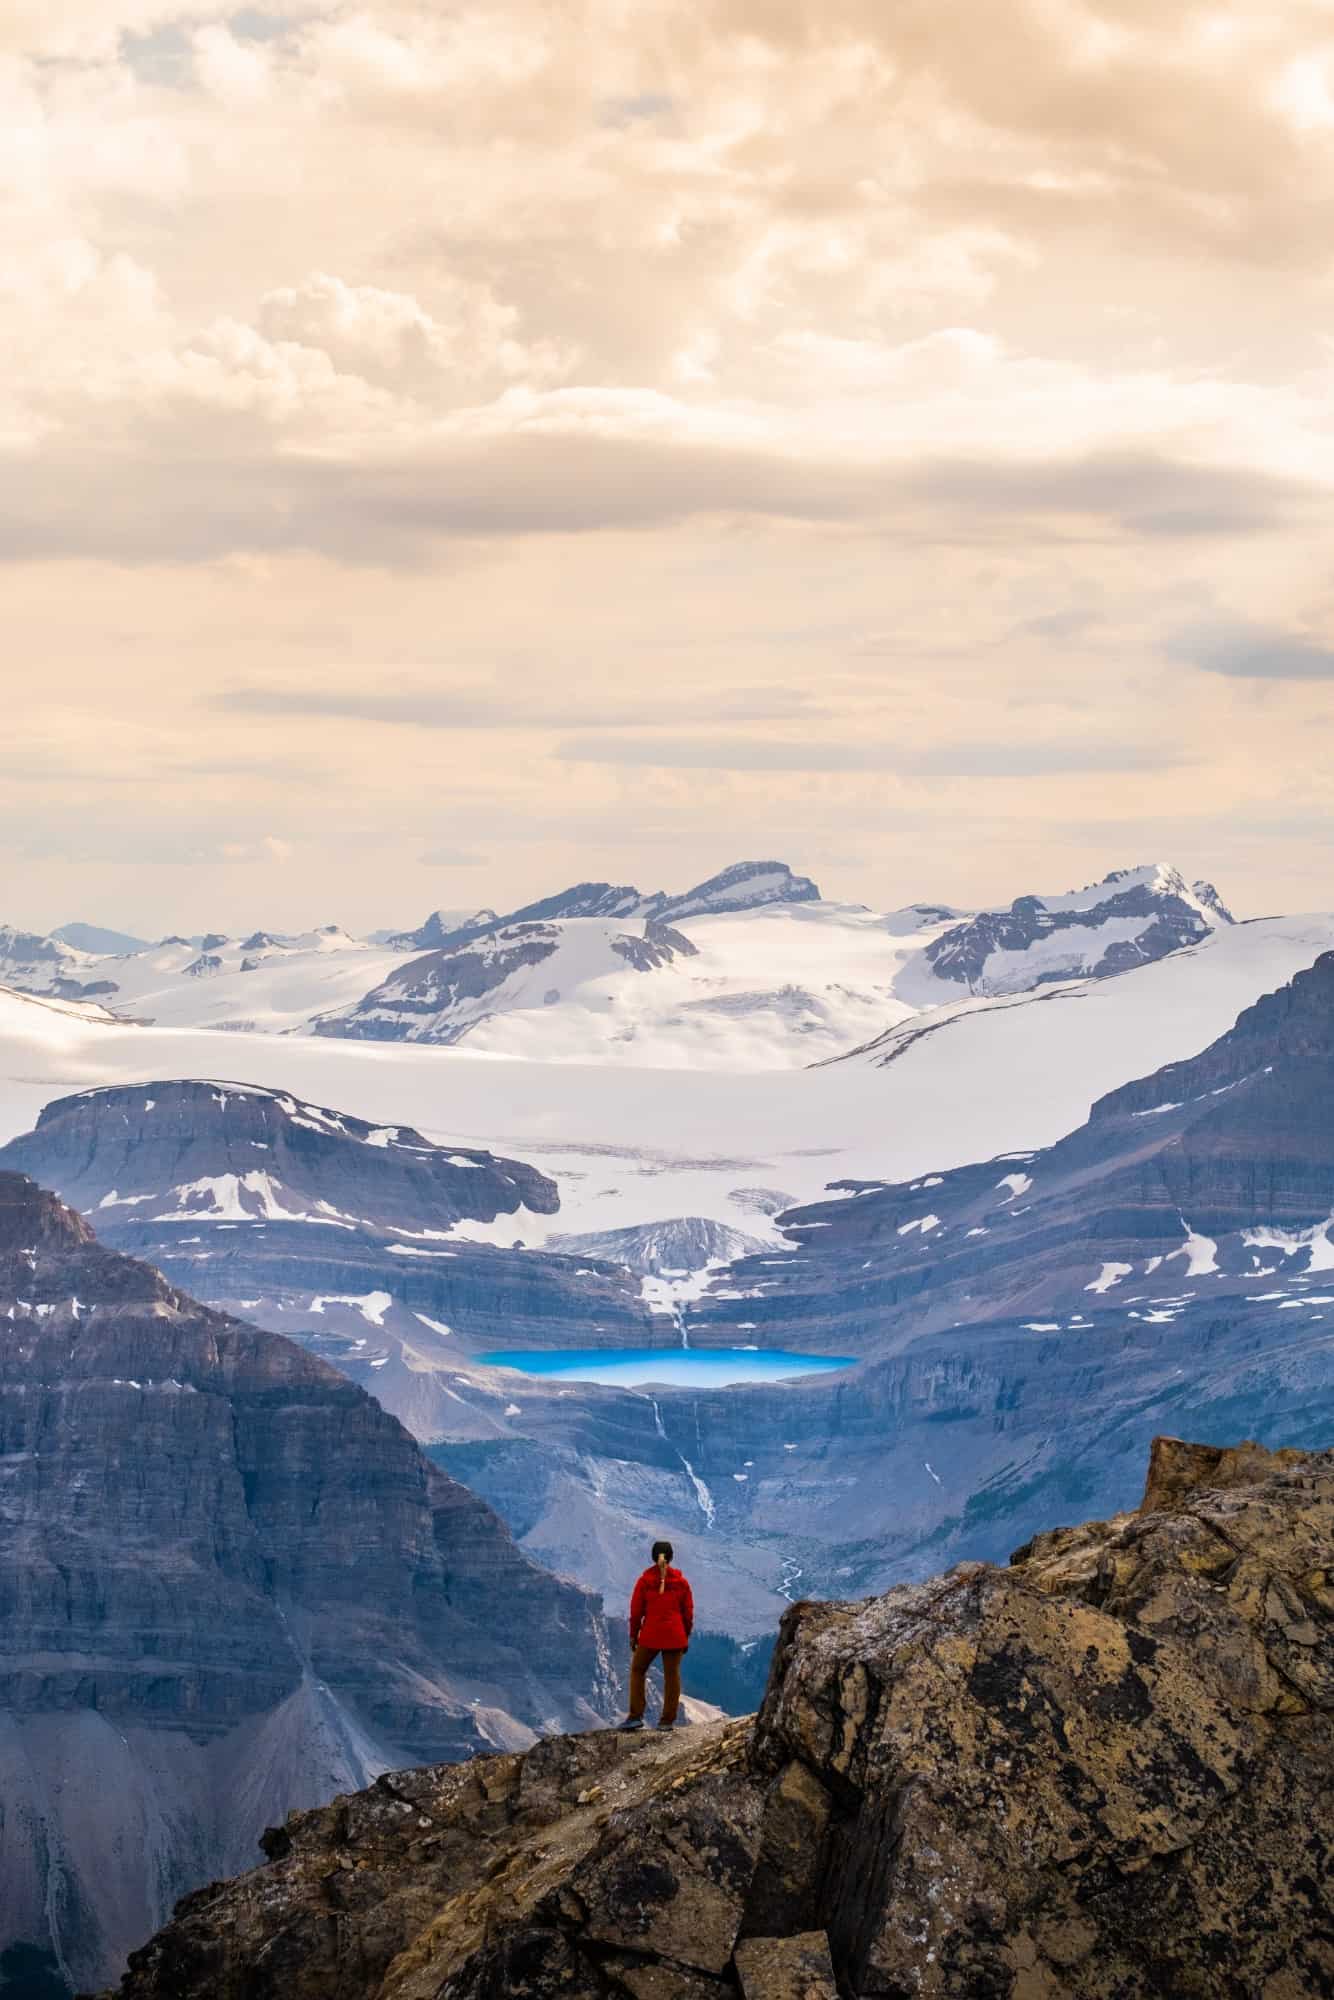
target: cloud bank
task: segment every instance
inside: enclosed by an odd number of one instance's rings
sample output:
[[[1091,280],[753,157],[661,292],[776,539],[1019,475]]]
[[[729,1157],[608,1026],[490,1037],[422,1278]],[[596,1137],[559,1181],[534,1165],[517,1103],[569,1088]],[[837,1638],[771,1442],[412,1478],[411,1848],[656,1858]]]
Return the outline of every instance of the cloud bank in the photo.
[[[1317,868],[1296,834],[1256,855],[1239,826],[1315,823],[1328,792],[1334,611],[1328,580],[1334,375],[1326,249],[1334,183],[1334,12],[1326,0],[1210,8],[1153,1],[701,0],[433,7],[420,0],[298,0],[273,11],[154,0],[16,0],[0,25],[0,550],[8,612],[6,791],[26,845],[3,918],[54,923],[94,892],[130,927],[179,925],[183,844],[221,921],[271,893],[274,921],[313,918],[332,859],[354,923],[405,921],[430,899],[521,898],[561,872],[631,874],[668,841],[702,874],[741,851],[780,848],[817,875],[855,855],[843,887],[873,900],[1001,895],[1084,874],[1133,858],[1150,819],[1179,826],[1182,865],[1224,877],[1235,900],[1317,900]]]

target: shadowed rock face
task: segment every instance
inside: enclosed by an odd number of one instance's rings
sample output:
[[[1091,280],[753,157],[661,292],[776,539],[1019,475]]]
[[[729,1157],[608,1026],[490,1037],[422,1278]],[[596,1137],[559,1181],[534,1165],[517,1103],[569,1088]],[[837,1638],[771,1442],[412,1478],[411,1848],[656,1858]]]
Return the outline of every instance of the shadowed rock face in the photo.
[[[84,1220],[21,1175],[0,1172],[0,1926],[0,1951],[14,1942],[55,1953],[62,1968],[86,1985],[107,1977],[187,1887],[244,1860],[265,1821],[413,1757],[447,1758],[530,1741],[539,1730],[595,1720],[612,1705],[605,1636],[597,1601],[526,1560],[490,1509],[426,1462],[402,1426],[340,1374],[294,1344],[195,1303],[149,1267],[103,1249]]]
[[[976,1564],[860,1604],[796,1604],[784,1619],[764,1706],[754,1720],[635,1740],[600,1732],[465,1766],[406,1771],[265,1835],[269,1866],[195,1894],[132,1963],[121,2000],[700,2000],[873,2000],[1318,2000],[1334,1984],[1334,1932],[1326,1894],[1334,1840],[1328,1803],[1334,1780],[1334,1454],[1217,1449],[1158,1439],[1140,1511],[1035,1538],[1004,1570]]]
[[[108,1245],[150,1261],[196,1296],[306,1344],[372,1393],[421,1438],[438,1436],[447,1416],[470,1415],[483,1435],[492,1434],[508,1398],[489,1395],[461,1404],[457,1370],[470,1354],[507,1346],[639,1346],[680,1341],[671,1319],[647,1311],[638,1278],[589,1256],[563,1257],[468,1240],[467,1224],[496,1225],[502,1243],[525,1236],[532,1218],[558,1209],[556,1184],[527,1164],[479,1150],[435,1145],[408,1127],[380,1127],[284,1093],[224,1082],[156,1081],[139,1086],[86,1091],[46,1106],[35,1129],[0,1150],[0,1165],[27,1172],[90,1216]]]
[[[45,1105],[34,1130],[0,1151],[0,1163],[41,1177],[74,1206],[96,1208],[108,1223],[263,1221],[293,1219],[329,1230],[341,1224],[398,1224],[400,1232],[446,1229],[461,1218],[487,1221],[525,1208],[540,1215],[558,1212],[555,1183],[525,1163],[473,1149],[437,1146],[409,1127],[380,1127],[284,1093],[228,1082],[178,1080],[87,1091]]]
[[[491,1014],[488,997],[510,987],[516,975],[545,964],[570,940],[570,924],[558,919],[511,921],[482,932],[471,932],[397,968],[353,1006],[319,1018],[314,1025],[317,1035],[365,1039],[426,1041],[448,1045],[461,1040]],[[631,931],[608,925],[599,939],[608,972],[619,962],[635,973],[646,974],[671,965],[677,958],[698,956],[695,944],[667,924],[647,917]],[[548,1005],[559,999],[559,988],[549,988]]]
[[[1211,884],[1201,882],[1189,887],[1175,869],[1121,870],[1078,897],[1052,898],[1030,895],[1017,898],[1007,911],[986,911],[943,933],[927,947],[924,956],[936,976],[982,994],[1000,993],[1073,977],[1107,977],[1200,941],[1215,925],[1234,921]],[[1022,965],[1030,953],[1036,962],[1043,953],[1051,959],[1050,967]],[[1013,968],[1017,954],[1022,969]]]

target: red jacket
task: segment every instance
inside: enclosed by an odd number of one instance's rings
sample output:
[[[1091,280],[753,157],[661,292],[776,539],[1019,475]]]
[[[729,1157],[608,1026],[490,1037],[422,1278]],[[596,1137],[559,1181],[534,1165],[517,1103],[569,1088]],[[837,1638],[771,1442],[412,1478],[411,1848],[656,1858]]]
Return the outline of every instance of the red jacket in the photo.
[[[630,1612],[630,1635],[632,1644],[658,1650],[687,1650],[694,1615],[693,1596],[688,1581],[680,1570],[669,1566],[662,1581],[656,1563],[640,1576],[633,1590]]]

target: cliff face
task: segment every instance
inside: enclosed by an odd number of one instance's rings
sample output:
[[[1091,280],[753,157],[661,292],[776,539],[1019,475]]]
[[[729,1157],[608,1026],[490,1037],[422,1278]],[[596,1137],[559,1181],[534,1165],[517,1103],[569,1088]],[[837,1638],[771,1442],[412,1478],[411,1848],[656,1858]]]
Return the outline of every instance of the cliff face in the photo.
[[[104,1219],[119,1220],[118,1211],[153,1210],[155,1219],[193,1222],[296,1220],[318,1228],[399,1224],[401,1234],[428,1228],[441,1232],[461,1220],[489,1221],[526,1209],[544,1216],[558,1212],[556,1184],[527,1164],[483,1151],[436,1145],[409,1127],[380,1127],[283,1092],[227,1082],[175,1080],[145,1085],[92,1090],[56,1100],[43,1108],[33,1132],[5,1148],[5,1164],[44,1174],[75,1207],[101,1206]]]
[[[1157,1443],[1139,1512],[1037,1537],[1004,1570],[973,1564],[861,1604],[798,1604],[785,1616],[764,1705],[755,1719],[642,1740],[599,1732],[465,1765],[401,1772],[265,1835],[267,1866],[189,1897],[165,1931],[133,1959],[121,1999],[127,2000],[722,2000],[960,2000],[1317,2000],[1334,1982],[1328,1879],[1334,1856],[1334,1586],[1334,1455]]]
[[[105,1243],[148,1260],[198,1297],[303,1343],[365,1388],[423,1439],[437,1437],[471,1407],[460,1399],[454,1373],[468,1355],[500,1346],[640,1346],[680,1339],[669,1319],[648,1313],[637,1277],[600,1261],[504,1248],[525,1236],[532,1216],[556,1213],[556,1184],[528,1164],[481,1150],[438,1146],[407,1127],[380,1127],[285,1093],[230,1083],[168,1080],[78,1093],[47,1105],[33,1130],[0,1149],[0,1165],[28,1173],[93,1218]],[[506,1399],[475,1398],[473,1424],[486,1436]]]
[[[22,1176],[0,1172],[0,1797],[0,1950],[15,1942],[54,1952],[63,1970],[87,1984],[108,1976],[188,1886],[244,1859],[265,1820],[410,1758],[443,1759],[532,1740],[538,1730],[591,1722],[612,1703],[598,1602],[527,1561],[491,1510],[427,1463],[400,1424],[332,1368],[288,1342],[196,1304],[151,1268],[103,1249],[83,1220]]]

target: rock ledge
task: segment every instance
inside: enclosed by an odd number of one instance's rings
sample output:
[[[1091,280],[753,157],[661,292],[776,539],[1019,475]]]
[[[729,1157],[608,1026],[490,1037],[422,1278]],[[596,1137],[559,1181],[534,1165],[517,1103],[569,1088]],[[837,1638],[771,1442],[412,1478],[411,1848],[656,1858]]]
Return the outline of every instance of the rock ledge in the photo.
[[[396,1774],[266,1835],[268,1865],[185,1899],[172,1924],[133,1958],[121,2000],[702,2000],[735,1993],[752,2000],[1313,2000],[1334,1991],[1334,1932],[1329,1894],[1334,1822],[1334,1456],[1157,1440],[1138,1512],[1036,1537],[1004,1570],[975,1563],[862,1604],[798,1603],[784,1618],[766,1699],[758,1716],[665,1735],[554,1737],[526,1753]]]

